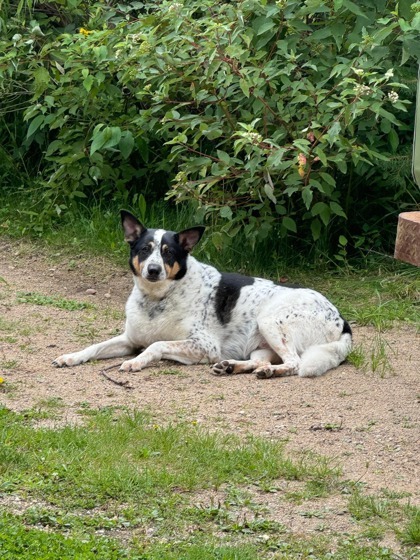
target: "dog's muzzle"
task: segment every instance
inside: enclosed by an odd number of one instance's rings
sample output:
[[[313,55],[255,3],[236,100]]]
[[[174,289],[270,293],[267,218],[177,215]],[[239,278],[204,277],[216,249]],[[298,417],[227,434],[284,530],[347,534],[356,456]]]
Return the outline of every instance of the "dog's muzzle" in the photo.
[[[160,278],[160,276],[162,272],[162,268],[160,265],[156,264],[149,264],[147,268],[147,274],[146,279],[151,282],[157,282]]]

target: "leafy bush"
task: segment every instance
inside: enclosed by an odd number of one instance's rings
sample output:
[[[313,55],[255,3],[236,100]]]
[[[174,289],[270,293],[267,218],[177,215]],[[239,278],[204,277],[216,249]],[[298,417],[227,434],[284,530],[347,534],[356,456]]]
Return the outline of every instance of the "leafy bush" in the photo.
[[[244,231],[251,244],[274,235],[296,234],[303,239],[323,240],[326,230],[340,245],[344,259],[349,233],[357,245],[381,246],[384,213],[393,216],[414,198],[414,188],[408,179],[413,116],[412,100],[417,73],[412,57],[419,58],[420,3],[374,1],[328,0],[280,0],[271,3],[249,0],[216,4],[207,0],[199,1],[106,4],[64,0],[59,3],[38,3],[36,11],[24,10],[4,21],[0,73],[2,94],[17,108],[16,119],[23,119],[19,135],[8,155],[18,163],[20,156],[36,162],[44,210],[59,214],[72,208],[74,200],[109,197],[138,207],[144,216],[145,201],[165,197],[194,204],[197,221],[218,221],[219,231],[212,236],[217,247]],[[397,193],[392,165],[404,170]],[[2,130],[7,129],[4,113]]]

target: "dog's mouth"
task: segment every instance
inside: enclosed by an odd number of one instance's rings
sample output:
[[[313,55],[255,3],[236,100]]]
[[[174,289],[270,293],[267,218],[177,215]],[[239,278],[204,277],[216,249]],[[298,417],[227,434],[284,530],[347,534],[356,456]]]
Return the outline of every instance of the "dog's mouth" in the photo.
[[[153,283],[159,282],[159,277],[155,276],[148,275],[146,278],[147,281]]]

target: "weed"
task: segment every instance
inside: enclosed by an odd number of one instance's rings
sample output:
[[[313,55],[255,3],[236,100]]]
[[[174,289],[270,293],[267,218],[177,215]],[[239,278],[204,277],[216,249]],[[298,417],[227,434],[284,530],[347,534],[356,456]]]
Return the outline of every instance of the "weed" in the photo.
[[[15,321],[11,321],[0,316],[0,331],[6,332],[10,332],[15,330],[19,324]]]
[[[18,340],[16,337],[12,336],[3,336],[5,337],[0,337],[0,341],[3,342],[10,344],[14,344],[18,342]]]
[[[0,363],[0,367],[1,367],[7,370],[15,369],[19,364],[20,363],[16,360],[6,360],[1,362]]]
[[[376,517],[383,518],[388,518],[390,513],[390,502],[385,499],[383,499],[373,496],[367,496],[363,495],[356,491],[350,498],[348,507],[349,511],[354,518],[358,520],[368,520]]]
[[[51,306],[60,309],[64,309],[70,311],[89,309],[95,309],[94,304],[72,300],[55,296],[48,296],[33,292],[18,292],[17,296],[17,300],[19,303],[23,303],[44,306]]]
[[[75,332],[76,338],[80,340],[86,340],[92,342],[99,338],[101,332],[98,328],[91,324],[79,324]]]
[[[186,377],[186,376],[181,370],[174,368],[164,368],[166,369],[162,369],[157,372],[157,375],[178,376],[182,377]]]
[[[369,371],[378,375],[382,378],[396,374],[390,361],[389,352],[395,352],[394,351],[380,333],[376,333],[369,347],[360,344],[354,346],[350,354],[348,355],[347,360],[357,368],[365,371]]]
[[[390,347],[388,343],[379,335],[381,334],[376,334],[371,348],[370,359],[371,368],[373,373],[378,373],[380,377],[384,377],[389,373],[393,374],[395,373],[389,359],[387,351]]]
[[[348,362],[353,365],[358,369],[365,369],[367,365],[367,359],[366,354],[364,348],[361,344],[353,345],[352,351],[348,354],[347,359]]]
[[[420,546],[420,509],[416,507],[412,506],[407,506],[406,511],[407,509],[408,518],[405,522],[401,530],[397,530],[397,534],[399,538],[404,544],[411,545]]]
[[[0,551],[2,559],[6,560],[23,559],[49,559],[60,558],[60,560],[72,560],[77,557],[86,560],[93,560],[99,558],[103,560],[116,560],[120,558],[127,558],[126,551],[115,540],[90,536],[86,536],[82,539],[69,537],[56,533],[51,533],[38,529],[27,527],[23,520],[9,514],[2,513],[0,517]]]

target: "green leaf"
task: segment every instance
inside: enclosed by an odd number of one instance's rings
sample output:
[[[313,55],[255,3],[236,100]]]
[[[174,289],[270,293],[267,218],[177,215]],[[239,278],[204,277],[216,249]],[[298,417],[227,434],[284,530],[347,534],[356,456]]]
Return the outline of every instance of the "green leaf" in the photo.
[[[38,68],[33,72],[34,80],[34,84],[35,94],[38,98],[49,86],[50,80],[50,75],[45,67],[42,66]]]
[[[41,126],[44,122],[45,118],[42,114],[34,118],[31,122],[28,128],[27,134],[27,138],[31,137]]]
[[[274,150],[274,151],[267,159],[267,165],[271,170],[271,168],[275,168],[279,165],[280,165],[283,159],[284,154],[286,150],[281,148],[278,148]]]
[[[261,17],[256,18],[253,23],[253,28],[256,32],[257,36],[261,35],[266,32],[272,29],[276,24],[273,20],[264,16],[259,16]]]
[[[344,211],[341,206],[337,203],[333,201],[331,203],[330,201],[330,206],[331,210],[334,214],[342,217],[347,218],[347,217]]]
[[[219,211],[221,217],[224,218],[231,220],[233,215],[232,212],[231,208],[229,206],[225,206],[220,209],[220,213]]]
[[[132,131],[125,131],[122,135],[120,140],[119,143],[118,147],[123,157],[126,159],[128,158],[132,151],[134,146],[134,138],[131,132]]]
[[[325,172],[321,172],[320,175],[320,176],[325,182],[333,187],[337,186],[336,185],[336,182],[333,176]]]
[[[239,81],[239,85],[242,91],[247,98],[249,98],[250,94],[250,89],[248,84],[246,80],[242,78]]]
[[[143,194],[140,194],[138,198],[138,202],[137,202],[139,210],[140,215],[140,219],[143,223],[144,222],[146,218],[146,213],[147,205],[146,200]]]
[[[330,218],[331,212],[330,208],[327,203],[322,202],[318,202],[312,207],[311,212],[311,213],[314,217],[319,215],[324,225],[328,225]]]
[[[325,136],[327,139],[330,145],[330,146],[335,143],[338,138],[340,134],[341,130],[341,125],[339,121],[335,121],[332,125]]]
[[[359,8],[359,6],[350,0],[343,0],[342,5],[346,8],[351,12],[358,16],[368,19],[369,19],[367,15]]]
[[[396,152],[399,145],[399,137],[395,129],[391,128],[388,133],[388,138],[391,148],[394,153]]]
[[[225,151],[221,150],[217,150],[217,155],[220,160],[227,165],[231,164],[230,163],[230,157]]]
[[[313,193],[310,187],[304,187],[304,188],[302,191],[302,198],[304,202],[307,209],[308,211],[310,207],[313,199]]]
[[[282,223],[283,225],[286,229],[295,233],[297,232],[297,228],[295,220],[287,216],[286,216],[282,218]]]
[[[264,187],[264,191],[269,200],[275,204],[277,203],[277,199],[274,194],[274,190],[272,186],[268,183],[265,183]]]
[[[398,14],[407,20],[411,18],[412,13],[411,8],[412,3],[413,5],[413,0],[399,0],[397,5],[398,7]]]
[[[93,134],[93,139],[90,150],[90,154],[91,156],[103,146],[107,140],[105,133],[106,129],[102,130],[98,130],[95,134],[95,130]]]
[[[93,84],[94,82],[94,78],[92,75],[88,75],[83,81],[83,86],[87,92],[90,92]]]
[[[122,134],[120,127],[108,127],[104,129],[104,134],[106,137],[106,142],[103,144],[102,149],[105,149],[117,146],[121,140]]]
[[[315,218],[311,223],[311,230],[314,241],[316,241],[319,239],[322,228],[322,224],[318,218]]]

